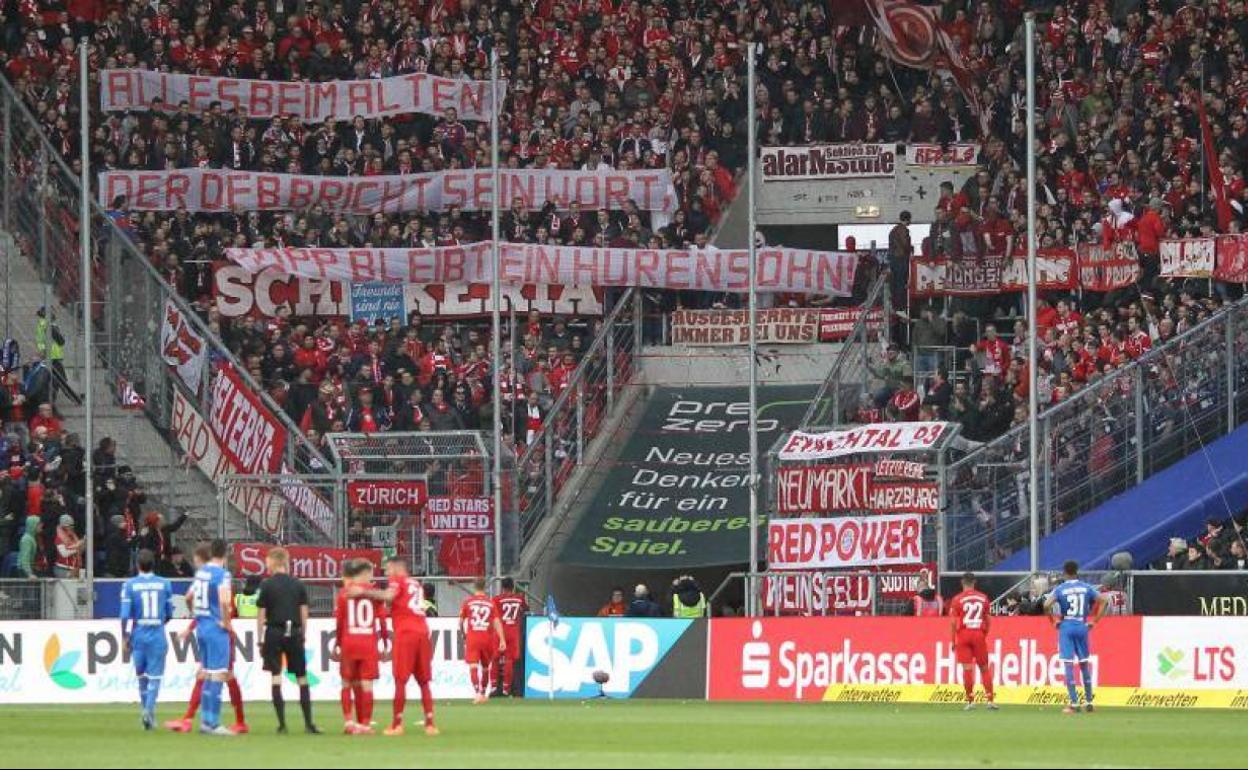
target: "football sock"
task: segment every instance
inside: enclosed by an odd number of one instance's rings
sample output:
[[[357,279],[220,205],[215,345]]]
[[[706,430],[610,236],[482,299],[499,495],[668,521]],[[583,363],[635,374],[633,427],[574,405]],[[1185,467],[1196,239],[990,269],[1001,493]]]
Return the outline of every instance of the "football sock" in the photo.
[[[514,675],[514,666],[512,661],[504,659],[502,665],[502,676],[503,690],[506,693],[511,695]]]
[[[202,704],[201,723],[210,727],[217,727],[220,723],[220,714],[222,703],[221,693],[222,687],[222,682],[215,680],[208,680],[205,684],[202,696]]]
[[[975,677],[974,669],[969,667],[963,667],[963,686],[967,702],[973,702]]]
[[[482,678],[479,664],[472,664],[470,667],[470,678],[474,693],[479,694],[482,692],[481,680]]]
[[[137,677],[140,696],[141,711],[147,712],[147,694],[149,682],[147,675],[144,674]]]
[[[352,686],[344,683],[340,692],[340,698],[344,721],[349,722],[353,721],[354,714]]]
[[[368,721],[364,718],[365,714],[365,694],[361,684],[357,683],[352,686],[353,692],[356,720],[360,724],[366,725]]]
[[[300,706],[305,723],[305,727],[313,724],[312,715],[312,702],[309,684],[300,684]]]
[[[273,684],[271,687],[271,699],[277,718],[279,726],[283,728],[286,726],[285,715],[285,705],[282,692],[282,688],[280,684]]]
[[[201,679],[197,679],[194,685],[188,704],[187,710],[184,716],[184,720],[192,720],[200,706],[204,687],[205,680]]]
[[[431,726],[434,724],[434,704],[431,687],[428,683],[420,684],[422,706],[425,720],[425,726]]]
[[[161,679],[149,677],[144,702],[145,709],[149,714],[154,713],[161,685]]]
[[[396,689],[393,698],[393,715],[392,726],[401,726],[406,702],[406,685],[398,685],[396,682]]]
[[[226,683],[229,693],[230,701],[234,711],[236,723],[241,724],[245,723],[244,703],[240,686],[236,678],[232,678]],[[220,709],[220,703],[217,708]]]
[[[986,692],[988,701],[992,702],[995,698],[993,678],[993,671],[991,665],[986,665],[981,668],[981,678],[983,686]]]
[[[1078,696],[1075,681],[1075,666],[1071,661],[1064,664],[1066,685],[1069,698],[1070,705],[1078,705]]]
[[[372,690],[361,689],[357,695],[360,701],[357,705],[360,713],[360,723],[368,726],[371,722],[374,699]]]
[[[1091,672],[1090,662],[1083,661],[1079,663],[1081,677],[1083,684],[1087,704],[1091,704],[1093,700],[1093,686]]]

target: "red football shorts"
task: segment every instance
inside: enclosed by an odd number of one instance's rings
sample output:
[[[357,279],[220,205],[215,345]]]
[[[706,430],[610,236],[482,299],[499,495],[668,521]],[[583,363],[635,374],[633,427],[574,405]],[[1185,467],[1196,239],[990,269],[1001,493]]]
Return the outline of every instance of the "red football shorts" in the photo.
[[[340,661],[340,668],[341,676],[344,681],[352,681],[375,680],[379,679],[379,658],[375,651],[372,655],[355,652],[343,651]]]
[[[427,633],[417,633],[396,633],[393,640],[393,667],[396,684],[398,686],[406,683],[409,677],[414,677],[419,684],[427,684],[432,678],[432,644]]]
[[[504,661],[511,662],[518,660],[520,652],[520,636],[518,632],[507,634],[505,638],[506,644],[506,649],[497,653]]]
[[[968,665],[975,664],[983,666],[988,664],[988,652],[986,635],[983,631],[977,630],[964,629],[957,632],[955,639],[955,649],[957,661],[960,665]]]
[[[487,665],[491,664],[498,654],[497,636],[490,634],[483,636],[470,635],[466,640],[465,653],[465,662],[470,665],[480,664]]]

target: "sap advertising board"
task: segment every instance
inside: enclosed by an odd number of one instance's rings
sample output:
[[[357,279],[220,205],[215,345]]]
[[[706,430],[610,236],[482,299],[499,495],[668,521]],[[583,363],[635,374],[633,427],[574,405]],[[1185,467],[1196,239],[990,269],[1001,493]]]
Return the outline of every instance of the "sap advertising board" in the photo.
[[[648,401],[641,420],[605,479],[596,503],[587,510],[566,545],[561,558],[563,564],[619,569],[666,569],[743,563],[748,550],[749,488],[748,391],[742,387],[658,388]],[[784,431],[795,428],[810,403],[814,389],[808,386],[760,387],[758,417],[760,451],[766,451]]]
[[[700,619],[564,618],[554,625],[541,615],[527,618],[525,654],[525,697],[585,698],[597,696],[622,697],[705,698],[705,674],[708,622]],[[608,679],[601,687],[594,679],[595,672],[606,672]]]

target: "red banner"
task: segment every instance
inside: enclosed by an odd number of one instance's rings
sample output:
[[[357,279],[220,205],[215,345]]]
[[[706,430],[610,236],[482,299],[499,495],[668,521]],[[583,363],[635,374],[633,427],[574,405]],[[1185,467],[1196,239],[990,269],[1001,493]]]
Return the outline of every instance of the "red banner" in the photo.
[[[872,485],[869,509],[874,513],[920,513],[935,514],[939,508],[939,485],[934,482],[911,482],[877,482]]]
[[[841,464],[835,465],[782,466],[776,473],[776,488],[778,511],[782,514],[804,514],[859,511],[870,507],[872,484],[872,466],[868,464]]]
[[[428,499],[427,483],[423,480],[359,480],[348,482],[347,489],[348,505],[352,508],[360,508],[374,510],[417,510],[423,507]]]
[[[820,312],[819,323],[819,338],[821,342],[835,342],[847,339],[863,310],[860,306],[851,308],[825,308]],[[883,312],[881,308],[872,308],[868,313],[866,324],[869,331],[878,332],[883,329],[884,323]]]
[[[833,569],[915,563],[922,560],[922,517],[919,513],[857,517],[787,519],[772,519],[768,525],[768,568],[775,570],[808,569]]]
[[[985,296],[1007,292],[1025,291],[1027,287],[1027,260],[1025,255],[1011,257],[993,256],[957,259],[917,257],[911,260],[910,295],[916,298],[926,298],[942,296]],[[1040,290],[1071,290],[1077,285],[1076,256],[1072,249],[1040,249],[1037,253],[1038,286]]]
[[[1077,249],[1079,268],[1079,281],[1082,288],[1089,291],[1106,292],[1132,285],[1139,281],[1141,270],[1136,245],[1130,241],[1122,241],[1107,249],[1098,244],[1080,244]]]
[[[227,364],[219,367],[212,384],[212,406],[209,423],[223,453],[227,455],[241,474],[277,473],[280,467],[286,439],[286,431],[278,419],[272,415],[256,393],[244,383],[232,366]]]
[[[714,619],[709,629],[708,698],[712,700],[901,700],[907,689],[935,685],[956,687],[955,704],[960,696],[961,669],[955,661],[948,618],[863,617],[855,618],[764,618]],[[1056,633],[1046,618],[993,618],[988,646],[999,693],[1015,703],[1046,695],[1040,688],[1064,689],[1064,666],[1059,659]],[[1094,683],[1103,687],[1138,687],[1141,680],[1141,620],[1134,617],[1110,617],[1099,624],[1093,634],[1091,665]],[[935,696],[924,689],[915,695]]]
[[[883,459],[876,462],[873,474],[878,478],[904,479],[911,480],[924,480],[927,475],[927,467],[925,463],[901,460]]]
[[[876,576],[881,598],[893,600],[908,600],[925,588],[936,588],[939,575],[937,564],[932,562],[909,565],[898,565],[880,571]]]
[[[494,533],[494,511],[493,500],[488,497],[433,496],[429,498],[424,510],[425,529],[428,535],[484,535]]]
[[[285,547],[290,557],[289,566],[291,576],[305,580],[334,580],[342,577],[342,565],[349,560],[365,559],[374,565],[375,570],[381,569],[381,551],[377,549],[357,549],[290,545]],[[255,543],[235,543],[232,547],[232,569],[235,577],[264,576],[268,574],[265,558],[274,545]]]
[[[1218,236],[1216,246],[1216,265],[1214,273],[1214,278],[1220,281],[1231,283],[1248,283],[1248,235],[1242,234]]]

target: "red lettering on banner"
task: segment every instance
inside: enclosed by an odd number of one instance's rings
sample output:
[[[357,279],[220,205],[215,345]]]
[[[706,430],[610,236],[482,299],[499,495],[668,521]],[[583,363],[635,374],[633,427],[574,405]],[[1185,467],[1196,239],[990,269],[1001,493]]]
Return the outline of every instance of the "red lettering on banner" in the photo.
[[[261,81],[255,81],[251,87],[249,96],[250,105],[247,114],[254,115],[273,115],[273,84]]]
[[[485,84],[481,83],[470,83],[466,82],[461,86],[458,112],[462,116],[472,114],[479,114],[485,112],[484,102]]]
[[[438,79],[433,82],[432,94],[433,108],[435,112],[441,113],[448,108],[452,108],[456,106],[454,99],[454,85],[450,82],[442,79]]]
[[[418,110],[423,106],[422,101],[423,92],[422,87],[429,76],[425,73],[414,73],[404,76],[404,79],[410,84],[411,88],[410,97],[413,108]]]
[[[309,117],[318,120],[322,119],[322,114],[333,114],[338,100],[338,85],[335,81],[313,84],[313,105],[309,111]],[[323,105],[329,105],[328,111],[323,109]]]
[[[108,96],[105,109],[128,109],[134,106],[136,102],[133,92],[134,81],[126,71],[108,71],[104,80],[106,92]]]
[[[917,513],[863,517],[847,517],[827,519],[784,519],[769,521],[768,538],[768,565],[770,569],[829,569],[909,563],[921,560],[921,518]]]

